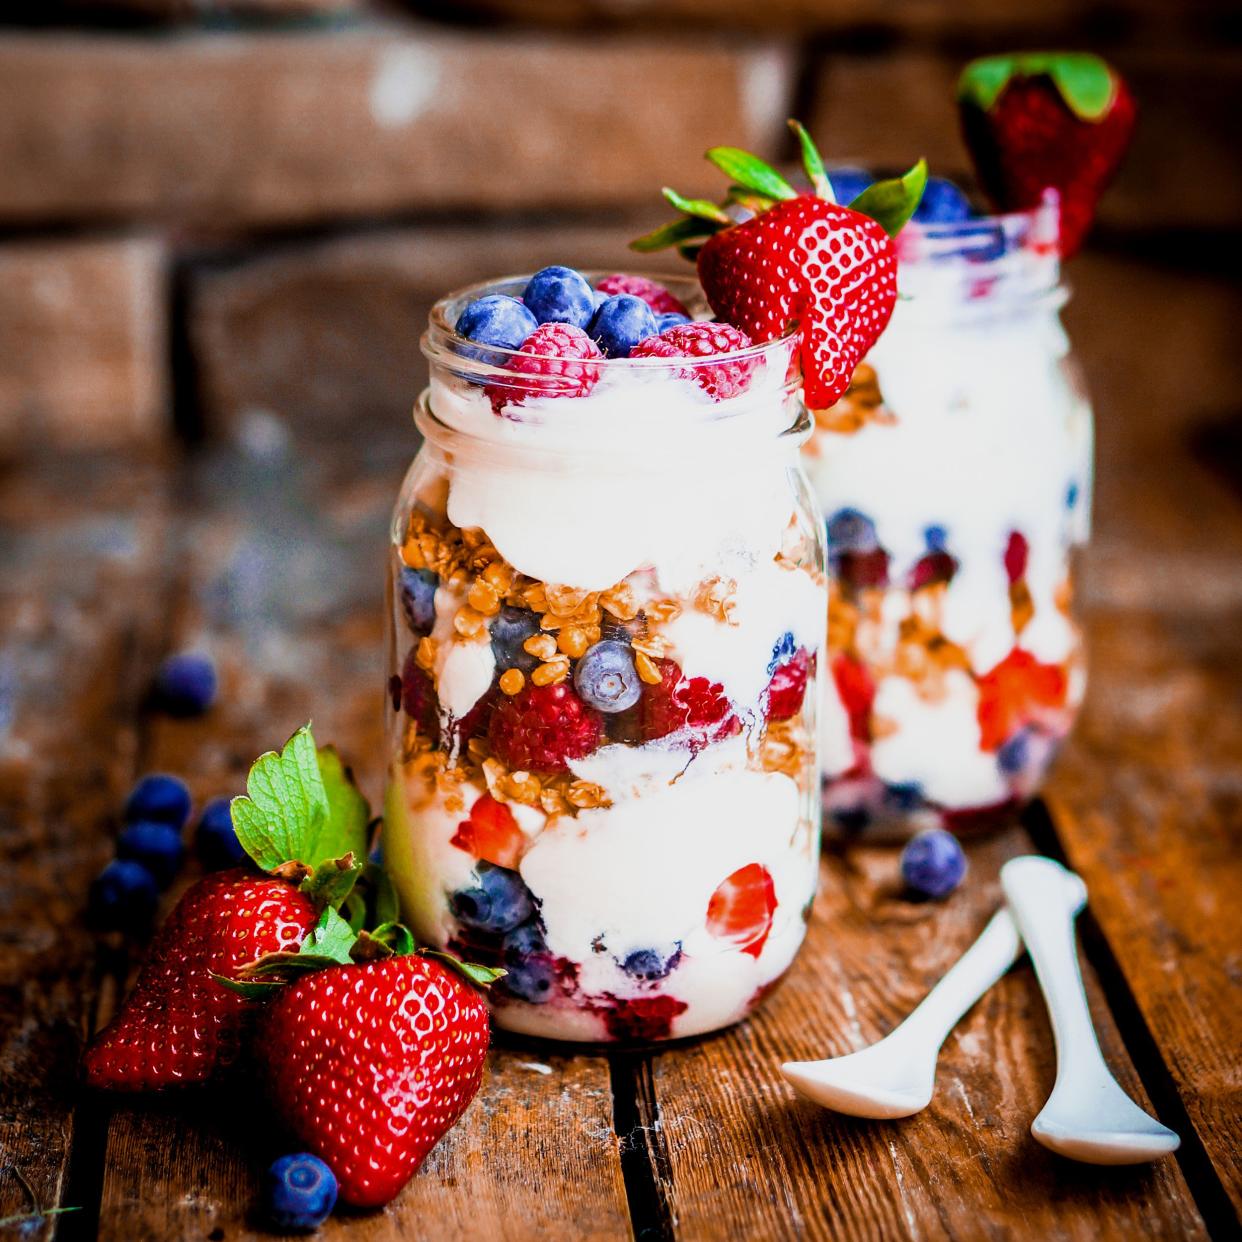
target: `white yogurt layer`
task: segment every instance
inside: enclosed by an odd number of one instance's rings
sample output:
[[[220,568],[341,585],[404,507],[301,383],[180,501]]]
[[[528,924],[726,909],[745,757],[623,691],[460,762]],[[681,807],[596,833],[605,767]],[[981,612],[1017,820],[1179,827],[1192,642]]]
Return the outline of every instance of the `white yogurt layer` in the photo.
[[[447,516],[458,528],[482,527],[509,564],[535,579],[589,590],[604,590],[642,566],[654,568],[660,588],[673,595],[689,592],[707,573],[734,576],[773,558],[795,501],[791,476],[797,444],[778,439],[793,417],[778,378],[762,366],[744,397],[713,404],[696,383],[634,368],[623,377],[608,375],[586,398],[532,399],[513,411],[526,421],[497,417],[481,389],[433,382],[430,405],[437,418],[467,436],[454,443]]]

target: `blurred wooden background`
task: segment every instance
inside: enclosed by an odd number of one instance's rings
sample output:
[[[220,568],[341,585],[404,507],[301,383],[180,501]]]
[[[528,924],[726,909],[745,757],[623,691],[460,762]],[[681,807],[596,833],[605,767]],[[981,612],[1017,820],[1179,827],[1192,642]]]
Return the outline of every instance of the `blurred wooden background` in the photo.
[[[12,0],[0,7],[0,456],[13,460],[38,447],[131,446],[162,441],[174,430],[218,433],[257,413],[328,433],[359,420],[402,420],[421,379],[417,341],[432,295],[470,279],[560,261],[609,267],[625,264],[624,241],[661,216],[659,186],[714,193],[718,179],[700,157],[710,142],[731,141],[775,158],[791,156],[784,117],[802,115],[833,158],[902,165],[922,153],[944,174],[964,171],[951,93],[957,70],[971,55],[1025,45],[1093,47],[1130,75],[1144,111],[1134,154],[1104,210],[1095,248],[1219,273],[1236,244],[1242,189],[1234,132],[1242,106],[1242,24],[1237,7],[1221,0],[1179,5],[1155,0],[563,0],[386,3],[359,0]]]

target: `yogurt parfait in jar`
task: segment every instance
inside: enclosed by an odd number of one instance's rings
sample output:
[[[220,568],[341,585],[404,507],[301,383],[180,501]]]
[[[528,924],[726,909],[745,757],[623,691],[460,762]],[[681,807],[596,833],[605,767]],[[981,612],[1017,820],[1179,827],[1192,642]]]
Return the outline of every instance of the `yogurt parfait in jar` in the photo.
[[[811,427],[801,403],[796,335],[756,345],[739,329],[711,321],[696,284],[551,269],[454,293],[435,306],[423,344],[432,375],[414,415],[425,440],[404,482],[394,516],[390,561],[390,697],[384,857],[407,919],[423,942],[509,972],[490,992],[496,1023],[509,1030],[566,1041],[657,1040],[693,1035],[738,1021],[781,979],[802,941],[818,873],[820,810],[817,712],[827,591],[824,527],[798,452]]]
[[[895,836],[937,825],[960,831],[999,822],[1034,794],[1073,721],[1085,687],[1083,639],[1073,611],[1076,553],[1088,537],[1093,423],[1058,314],[1067,297],[1059,279],[1057,203],[998,217],[974,218],[959,192],[941,191],[938,218],[913,222],[898,238],[900,296],[887,332],[867,355],[841,402],[814,412],[815,430],[805,447],[806,464],[825,516],[830,558],[829,663],[823,726],[825,825],[831,831]]]

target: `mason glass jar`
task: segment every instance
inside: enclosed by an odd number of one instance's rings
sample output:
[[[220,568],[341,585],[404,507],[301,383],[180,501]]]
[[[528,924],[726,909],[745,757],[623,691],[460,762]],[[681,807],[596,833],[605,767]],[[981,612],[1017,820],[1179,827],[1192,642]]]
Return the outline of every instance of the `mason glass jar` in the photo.
[[[822,725],[825,826],[829,832],[898,837],[931,825],[964,831],[1002,822],[1037,791],[1056,751],[1072,724],[1085,687],[1083,636],[1074,614],[1075,554],[1088,538],[1092,472],[1092,417],[1059,316],[1067,295],[1059,280],[1056,206],[1051,202],[1031,212],[948,225],[908,226],[899,237],[899,297],[890,325],[837,405],[819,413],[803,455],[825,518],[830,558],[829,657]]]
[[[799,458],[810,424],[799,400],[795,337],[710,359],[617,359],[547,365],[459,337],[451,327],[469,301],[488,293],[521,294],[524,278],[464,289],[436,305],[423,343],[432,378],[414,413],[424,441],[401,489],[394,516],[390,560],[388,771],[383,858],[419,941],[508,970],[489,997],[498,1026],[536,1036],[573,1041],[660,1040],[711,1031],[744,1017],[786,972],[802,940],[817,879],[820,820],[817,712],[827,580],[823,526]],[[665,281],[691,309],[705,310],[695,285]]]

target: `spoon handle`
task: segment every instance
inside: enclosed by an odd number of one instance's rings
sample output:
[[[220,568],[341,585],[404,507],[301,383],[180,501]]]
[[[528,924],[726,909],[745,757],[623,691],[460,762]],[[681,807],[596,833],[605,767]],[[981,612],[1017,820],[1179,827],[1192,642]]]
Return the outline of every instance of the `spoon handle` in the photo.
[[[1066,917],[1064,906],[1057,896],[1065,891],[1066,877],[1074,875],[1051,859],[1029,855],[1008,861],[999,872],[1005,897],[1027,949],[1046,1000],[1054,1033],[1058,1064],[1057,1079],[1085,1081],[1097,1079],[1100,1072],[1111,1078],[1102,1054],[1090,1014],[1075,945],[1072,918]]]
[[[903,1035],[909,1034],[938,1049],[963,1016],[1005,973],[1022,954],[1024,947],[1017,925],[1009,909],[1003,905],[994,915],[976,941],[949,970],[900,1027]],[[1056,911],[1070,921],[1085,903],[1085,890],[1078,879],[1062,871],[1050,899]],[[1067,876],[1075,882],[1067,885]]]

